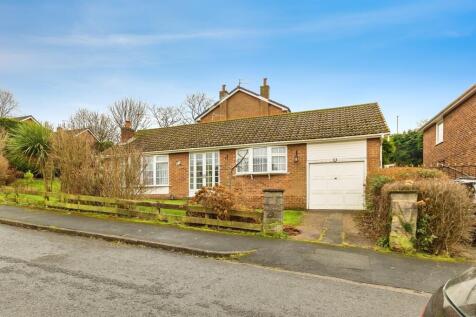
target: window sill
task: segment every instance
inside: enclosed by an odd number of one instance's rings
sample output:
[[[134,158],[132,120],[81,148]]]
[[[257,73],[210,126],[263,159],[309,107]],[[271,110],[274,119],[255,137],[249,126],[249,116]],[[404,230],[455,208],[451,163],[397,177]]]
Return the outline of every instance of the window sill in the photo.
[[[168,185],[144,185],[145,188],[153,188],[166,187],[170,187],[170,185],[166,184]]]
[[[435,143],[435,146],[439,145],[445,142],[443,141]]]
[[[290,174],[286,171],[282,171],[284,172],[272,172],[254,173],[236,173],[235,176],[263,176],[270,175],[268,176],[275,175],[283,175]]]

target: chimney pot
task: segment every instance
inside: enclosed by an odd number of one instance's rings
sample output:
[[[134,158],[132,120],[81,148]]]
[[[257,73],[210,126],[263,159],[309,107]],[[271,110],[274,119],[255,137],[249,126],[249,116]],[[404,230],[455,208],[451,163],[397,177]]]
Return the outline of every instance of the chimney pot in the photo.
[[[219,98],[222,99],[228,95],[228,91],[226,90],[226,86],[227,85],[223,84],[221,89],[219,93]]]

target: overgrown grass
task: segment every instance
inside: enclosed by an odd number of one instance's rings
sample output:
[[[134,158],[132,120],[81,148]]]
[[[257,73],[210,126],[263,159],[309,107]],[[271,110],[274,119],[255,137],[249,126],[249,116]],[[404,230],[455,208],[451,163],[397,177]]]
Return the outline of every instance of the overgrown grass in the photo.
[[[285,210],[284,213],[283,225],[297,226],[301,224],[304,213],[303,211],[293,210]]]

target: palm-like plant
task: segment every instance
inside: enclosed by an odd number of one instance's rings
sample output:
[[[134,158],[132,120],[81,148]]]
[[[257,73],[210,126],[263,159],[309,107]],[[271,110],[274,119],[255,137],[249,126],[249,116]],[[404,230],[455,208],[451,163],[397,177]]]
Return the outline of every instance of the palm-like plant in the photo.
[[[52,147],[52,130],[46,126],[39,125],[35,124],[25,123],[17,126],[12,132],[7,144],[7,149],[12,157],[19,160],[24,160],[38,168],[44,178],[45,184],[45,190],[49,191],[51,188],[51,184],[54,167],[51,157]]]

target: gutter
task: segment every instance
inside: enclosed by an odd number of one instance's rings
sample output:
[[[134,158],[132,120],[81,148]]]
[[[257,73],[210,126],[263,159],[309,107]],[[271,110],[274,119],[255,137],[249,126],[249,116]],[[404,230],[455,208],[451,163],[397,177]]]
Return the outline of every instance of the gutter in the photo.
[[[147,151],[142,153],[147,154],[160,154],[183,153],[189,152],[208,151],[227,149],[235,149],[247,147],[251,147],[271,145],[305,144],[326,143],[331,142],[335,142],[351,140],[360,140],[374,138],[382,138],[386,136],[391,134],[387,132],[385,133],[372,134],[366,135],[362,135],[341,137],[318,139],[298,140],[282,141],[278,141],[258,143],[240,144],[234,145],[214,146],[210,147],[188,148],[178,149],[159,151]]]

